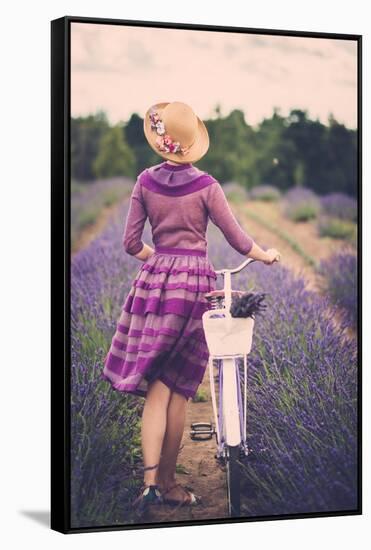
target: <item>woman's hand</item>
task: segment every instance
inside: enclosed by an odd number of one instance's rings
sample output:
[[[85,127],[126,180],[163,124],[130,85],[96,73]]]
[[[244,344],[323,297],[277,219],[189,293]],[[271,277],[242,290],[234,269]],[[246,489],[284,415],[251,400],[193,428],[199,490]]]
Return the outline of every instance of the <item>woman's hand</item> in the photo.
[[[270,265],[276,261],[280,261],[280,254],[277,250],[273,248],[266,251],[261,248],[258,244],[254,242],[252,247],[250,251],[247,256],[248,258],[252,258],[255,260],[261,261],[268,265]]]
[[[144,262],[148,260],[154,253],[154,249],[148,245],[144,243],[144,245],[142,249],[139,253],[135,255],[136,258]]]
[[[272,248],[273,249],[269,249],[266,251],[266,255],[267,259],[262,261],[267,265],[271,265],[275,262],[278,261],[276,262],[280,261],[280,254],[276,249]]]

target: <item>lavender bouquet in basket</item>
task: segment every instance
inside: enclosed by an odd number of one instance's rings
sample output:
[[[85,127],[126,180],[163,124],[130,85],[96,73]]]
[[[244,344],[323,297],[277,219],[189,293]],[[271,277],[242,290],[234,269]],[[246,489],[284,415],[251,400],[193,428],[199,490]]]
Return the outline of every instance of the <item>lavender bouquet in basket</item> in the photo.
[[[231,305],[230,310],[232,317],[238,317],[245,318],[250,317],[255,319],[255,315],[263,312],[268,306],[264,303],[266,293],[260,292],[255,293],[253,292],[248,292],[237,296],[233,296]]]

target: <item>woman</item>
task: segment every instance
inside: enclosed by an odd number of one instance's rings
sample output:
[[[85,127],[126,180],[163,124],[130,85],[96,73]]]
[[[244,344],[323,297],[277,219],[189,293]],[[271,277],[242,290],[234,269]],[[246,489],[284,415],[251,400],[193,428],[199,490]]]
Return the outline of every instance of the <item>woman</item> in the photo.
[[[202,314],[208,307],[204,294],[215,289],[216,273],[207,256],[206,228],[209,218],[220,228],[230,245],[243,255],[271,264],[279,257],[276,249],[264,251],[241,228],[231,210],[219,182],[193,165],[208,151],[209,139],[206,127],[186,103],[173,102],[156,104],[148,110],[144,119],[144,132],[149,144],[165,161],[143,171],[138,177],[132,193],[123,239],[124,250],[143,262],[123,306],[114,336],[104,364],[103,377],[109,380],[115,389],[146,397],[143,412],[141,429],[144,470],[144,484],[134,505],[145,506],[148,502],[193,505],[199,501],[194,494],[175,481],[175,468],[184,429],[186,406],[189,398],[194,396],[203,378],[208,358],[208,351],[202,327]],[[141,237],[147,217],[151,225],[155,249],[142,242]]]

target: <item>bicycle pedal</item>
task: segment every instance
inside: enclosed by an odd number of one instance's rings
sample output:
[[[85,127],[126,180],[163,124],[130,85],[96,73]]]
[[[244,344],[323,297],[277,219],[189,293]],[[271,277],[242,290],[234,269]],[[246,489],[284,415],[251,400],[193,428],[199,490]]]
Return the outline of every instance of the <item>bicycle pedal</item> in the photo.
[[[210,430],[212,427],[212,423],[210,422],[193,422],[195,423],[191,423],[191,428],[194,430],[201,430],[209,428]]]
[[[212,424],[208,422],[198,422],[196,423],[191,423],[191,427],[190,436],[192,440],[199,441],[205,441],[211,439],[216,432]]]

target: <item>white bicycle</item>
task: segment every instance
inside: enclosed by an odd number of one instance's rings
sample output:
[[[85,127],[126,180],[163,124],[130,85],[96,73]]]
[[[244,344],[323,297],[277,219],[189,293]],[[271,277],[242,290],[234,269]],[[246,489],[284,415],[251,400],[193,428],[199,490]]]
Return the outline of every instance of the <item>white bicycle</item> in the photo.
[[[222,269],[215,272],[224,276],[224,288],[205,294],[210,304],[210,309],[204,312],[202,319],[206,340],[210,354],[208,363],[210,378],[210,385],[215,427],[210,423],[191,423],[191,438],[195,440],[202,440],[209,439],[216,434],[217,448],[217,458],[226,466],[227,482],[227,494],[229,513],[231,517],[240,517],[240,476],[241,458],[249,454],[246,438],[247,428],[247,356],[251,351],[254,323],[254,319],[250,317],[243,318],[233,317],[230,312],[232,301],[232,296],[245,294],[241,291],[233,291],[231,287],[231,275],[239,272],[256,260],[248,258],[235,269]],[[243,385],[244,389],[242,398],[240,373],[236,359],[243,357],[244,367]],[[214,368],[215,364],[217,369],[218,391],[218,397],[216,389]],[[217,396],[219,401],[217,406]]]

